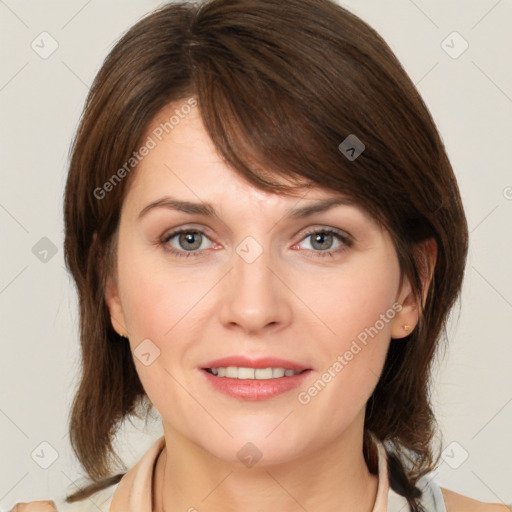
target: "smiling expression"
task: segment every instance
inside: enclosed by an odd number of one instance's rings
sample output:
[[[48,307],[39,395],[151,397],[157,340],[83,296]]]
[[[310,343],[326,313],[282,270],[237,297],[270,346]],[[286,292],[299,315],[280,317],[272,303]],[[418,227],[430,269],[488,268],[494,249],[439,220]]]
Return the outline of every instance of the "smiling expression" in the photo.
[[[406,278],[400,288],[400,269],[391,237],[363,210],[335,191],[308,186],[297,195],[278,195],[260,191],[224,164],[206,133],[197,107],[147,154],[130,176],[131,182],[123,204],[118,233],[116,279],[108,281],[107,300],[114,328],[128,334],[132,352],[143,342],[158,356],[148,366],[134,356],[137,371],[148,397],[161,415],[166,429],[225,460],[236,460],[236,453],[248,439],[264,453],[267,462],[283,462],[324,446],[354,428],[362,430],[365,405],[378,381],[391,339],[404,336],[400,329],[406,309],[384,324],[365,346],[305,406],[296,396],[311,387],[364,330],[375,325],[381,315],[411,294]],[[170,116],[165,109],[152,121],[156,125]],[[299,375],[281,375],[281,369],[300,371]]]

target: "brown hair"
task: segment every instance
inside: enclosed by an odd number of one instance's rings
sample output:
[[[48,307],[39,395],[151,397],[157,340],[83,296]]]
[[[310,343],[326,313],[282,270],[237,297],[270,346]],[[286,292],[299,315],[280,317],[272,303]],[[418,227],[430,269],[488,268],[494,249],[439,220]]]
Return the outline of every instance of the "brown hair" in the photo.
[[[138,22],[115,45],[94,80],[73,146],[65,194],[65,261],[75,280],[79,295],[82,374],[70,416],[70,442],[92,484],[66,498],[74,502],[120,480],[122,473],[112,477],[113,464],[120,461],[111,443],[122,421],[132,415],[147,418],[152,408],[138,377],[128,343],[122,341],[112,327],[104,296],[106,276],[115,271],[115,242],[121,207],[131,176],[117,182],[103,199],[93,192],[104,184],[132,157],[154,116],[168,103],[193,96],[215,147],[233,169],[255,186],[276,193],[286,193],[286,186],[270,178],[277,175],[291,182],[316,184],[342,193],[369,212],[392,235],[403,277],[407,275],[418,298],[427,293],[418,324],[407,338],[392,340],[381,377],[366,407],[364,452],[370,471],[377,473],[375,454],[370,432],[387,444],[392,487],[407,497],[413,511],[421,510],[417,481],[437,466],[440,455],[433,456],[433,441],[437,428],[430,401],[431,368],[448,315],[460,292],[468,245],[467,224],[454,174],[432,117],[406,72],[383,39],[365,22],[330,0],[212,0],[200,3],[175,3],[163,6]],[[425,270],[418,243],[430,239],[437,243],[437,259],[428,291],[421,288]],[[352,162],[341,153],[338,145],[352,133],[366,145],[362,154]]]

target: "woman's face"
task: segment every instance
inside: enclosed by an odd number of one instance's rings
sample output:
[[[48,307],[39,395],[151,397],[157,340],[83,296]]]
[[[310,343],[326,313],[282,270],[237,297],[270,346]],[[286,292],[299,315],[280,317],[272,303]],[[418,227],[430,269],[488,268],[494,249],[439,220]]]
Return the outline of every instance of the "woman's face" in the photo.
[[[127,333],[140,379],[150,399],[162,417],[166,433],[188,440],[225,461],[238,461],[245,456],[262,457],[261,463],[284,462],[327,446],[345,436],[362,434],[365,405],[379,379],[391,338],[407,336],[400,326],[415,323],[415,307],[406,305],[411,292],[407,279],[400,290],[398,260],[390,237],[360,208],[342,204],[300,216],[291,212],[343,197],[332,191],[309,186],[293,198],[264,193],[243,180],[222,162],[205,131],[197,107],[161,134],[157,129],[170,119],[177,104],[161,112],[144,138],[148,148],[134,173],[121,213],[118,243],[117,282],[112,280],[107,288],[107,300],[115,329]],[[190,204],[177,209],[177,201],[197,204],[196,212]],[[282,375],[284,369],[303,372],[293,376]]]

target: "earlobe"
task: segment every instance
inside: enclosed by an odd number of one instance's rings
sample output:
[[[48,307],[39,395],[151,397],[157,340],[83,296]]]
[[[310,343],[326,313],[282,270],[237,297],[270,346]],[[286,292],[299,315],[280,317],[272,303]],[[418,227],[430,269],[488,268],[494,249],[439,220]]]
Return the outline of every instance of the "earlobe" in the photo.
[[[397,300],[401,307],[393,319],[391,327],[391,338],[395,339],[399,339],[410,335],[418,322],[419,316],[416,298],[408,279],[404,277],[404,282],[401,291]]]
[[[419,317],[419,303],[420,299],[413,291],[408,278],[404,276],[404,280],[397,301],[402,307],[395,316],[392,323],[391,334],[391,338],[398,339],[403,338],[410,335],[418,323]],[[423,287],[423,295],[421,298],[421,308],[425,306],[429,288],[431,285],[437,258],[437,245],[434,239],[430,238],[420,243],[416,248],[415,255],[416,262]]]
[[[108,307],[113,328],[121,337],[127,337],[127,332],[124,314],[121,302],[119,297],[117,284],[111,276],[108,276],[106,280],[105,293],[105,300]]]

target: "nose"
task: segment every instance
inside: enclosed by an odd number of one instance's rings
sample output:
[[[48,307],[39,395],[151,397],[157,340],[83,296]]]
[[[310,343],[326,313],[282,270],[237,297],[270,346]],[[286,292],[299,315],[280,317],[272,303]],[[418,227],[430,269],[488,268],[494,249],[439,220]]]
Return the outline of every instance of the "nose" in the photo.
[[[279,270],[279,266],[270,250],[253,242],[245,245],[241,244],[233,255],[232,269],[223,281],[222,298],[220,317],[223,324],[230,329],[237,328],[247,335],[258,335],[267,330],[277,331],[286,327],[292,318],[291,302],[293,294],[285,282],[285,276]]]

